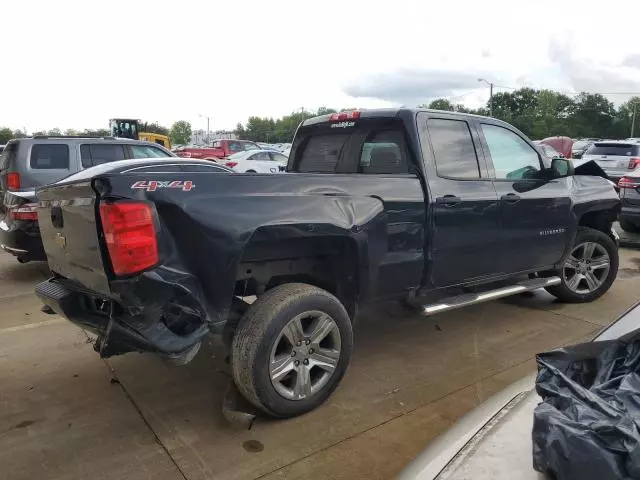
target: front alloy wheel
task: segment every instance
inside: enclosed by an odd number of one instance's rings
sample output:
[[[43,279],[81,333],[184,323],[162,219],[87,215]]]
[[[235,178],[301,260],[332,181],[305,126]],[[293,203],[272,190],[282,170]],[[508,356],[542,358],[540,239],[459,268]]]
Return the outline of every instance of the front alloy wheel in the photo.
[[[610,267],[610,258],[605,248],[600,244],[593,242],[584,242],[575,246],[565,262],[562,274],[568,288],[572,291],[579,294],[587,294],[596,291],[606,281]]]
[[[558,270],[542,272],[544,276],[558,275],[561,280],[560,284],[546,287],[547,291],[562,301],[573,303],[591,302],[604,294],[612,286],[617,274],[619,261],[617,245],[609,235],[602,231],[587,227],[579,227],[569,254],[562,265]]]

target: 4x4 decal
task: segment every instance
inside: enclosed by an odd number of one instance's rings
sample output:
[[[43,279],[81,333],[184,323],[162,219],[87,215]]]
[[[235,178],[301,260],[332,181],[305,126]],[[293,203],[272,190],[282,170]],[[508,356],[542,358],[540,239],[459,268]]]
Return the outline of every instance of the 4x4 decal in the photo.
[[[180,189],[187,192],[195,188],[195,184],[191,180],[182,181],[178,180],[170,181],[143,181],[136,181],[131,187],[131,189],[140,189],[152,192],[163,188]]]

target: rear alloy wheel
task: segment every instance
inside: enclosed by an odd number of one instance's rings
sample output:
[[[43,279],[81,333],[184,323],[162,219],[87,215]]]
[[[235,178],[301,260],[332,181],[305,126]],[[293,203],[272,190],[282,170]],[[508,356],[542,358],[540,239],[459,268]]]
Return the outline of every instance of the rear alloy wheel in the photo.
[[[570,254],[566,257],[564,264],[559,273],[561,284],[546,288],[549,292],[561,300],[574,303],[587,302],[597,299],[609,289],[617,274],[619,260],[617,246],[609,236],[600,231],[590,228],[580,227]]]
[[[351,321],[345,309],[335,296],[315,286],[291,283],[278,286],[266,292],[254,302],[240,321],[233,339],[231,359],[232,373],[236,385],[245,398],[268,414],[278,417],[292,417],[308,412],[323,403],[337,387],[347,368],[353,346]]]
[[[334,373],[339,361],[341,350],[341,339],[340,332],[336,323],[329,315],[319,311],[311,311],[302,313],[291,320],[284,328],[273,346],[270,359],[270,371],[271,381],[276,391],[285,398],[292,400],[299,400],[309,397],[323,388]]]
[[[623,219],[619,219],[619,223],[621,228],[626,232],[631,233],[640,233],[640,225],[637,224]]]

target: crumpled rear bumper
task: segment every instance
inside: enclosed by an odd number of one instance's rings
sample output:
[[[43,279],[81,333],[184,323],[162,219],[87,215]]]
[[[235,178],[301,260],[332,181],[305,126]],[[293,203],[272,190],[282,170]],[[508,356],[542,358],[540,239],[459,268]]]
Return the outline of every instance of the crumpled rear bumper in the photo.
[[[114,301],[84,289],[64,279],[53,278],[39,284],[34,291],[43,303],[73,323],[98,335],[98,340],[94,346],[104,358],[133,351],[158,353],[166,356],[176,358],[198,349],[202,336],[209,332],[207,325],[203,324],[183,334],[174,331],[168,326],[163,312],[157,309],[140,311],[135,315],[130,315]]]

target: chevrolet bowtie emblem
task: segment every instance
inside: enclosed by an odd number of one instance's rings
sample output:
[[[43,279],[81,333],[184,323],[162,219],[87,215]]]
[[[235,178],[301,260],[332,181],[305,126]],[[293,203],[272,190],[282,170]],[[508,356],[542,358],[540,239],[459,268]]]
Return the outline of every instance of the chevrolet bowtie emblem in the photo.
[[[66,246],[66,237],[60,233],[57,233],[55,237],[55,241],[57,245],[61,248],[65,248]]]

